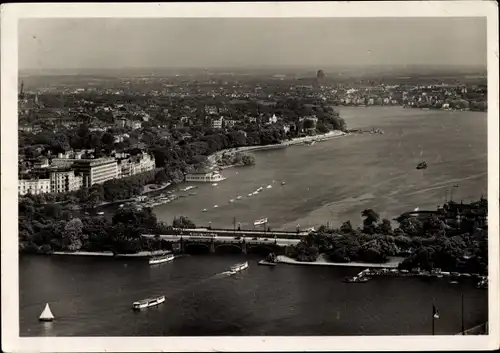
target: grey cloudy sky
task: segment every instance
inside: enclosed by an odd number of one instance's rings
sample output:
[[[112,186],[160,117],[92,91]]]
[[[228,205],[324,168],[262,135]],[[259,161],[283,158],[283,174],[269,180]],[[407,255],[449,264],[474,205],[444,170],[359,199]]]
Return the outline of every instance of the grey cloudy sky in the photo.
[[[24,19],[19,22],[19,69],[139,68],[220,67],[296,66],[307,67],[328,67],[354,65],[415,65],[486,66],[486,18],[365,18],[249,19],[221,18],[171,19]]]

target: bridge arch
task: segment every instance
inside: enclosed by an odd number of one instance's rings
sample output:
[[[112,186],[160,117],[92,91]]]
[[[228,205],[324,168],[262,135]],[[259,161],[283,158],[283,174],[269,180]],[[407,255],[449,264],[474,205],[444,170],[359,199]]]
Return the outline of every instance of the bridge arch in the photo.
[[[195,252],[199,252],[206,253],[210,252],[210,245],[205,243],[199,242],[187,242],[184,244],[184,248],[186,252],[190,252],[188,250],[194,251]]]
[[[229,250],[230,249],[234,251],[234,250],[238,250],[238,252],[242,252],[243,250],[243,248],[241,244],[231,243],[223,243],[221,244],[216,244],[215,246],[215,250],[216,252],[225,249]]]
[[[267,254],[271,252],[276,252],[277,248],[274,244],[247,244],[247,251],[251,253],[258,253]]]

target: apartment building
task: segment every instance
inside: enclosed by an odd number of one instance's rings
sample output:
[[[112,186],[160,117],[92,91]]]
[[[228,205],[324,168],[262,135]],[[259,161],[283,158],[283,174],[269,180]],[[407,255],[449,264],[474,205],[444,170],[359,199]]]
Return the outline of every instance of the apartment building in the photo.
[[[25,195],[29,193],[35,195],[46,193],[51,193],[51,186],[50,179],[40,178],[38,179],[20,179],[18,182],[18,193],[21,195]]]
[[[90,187],[95,184],[101,184],[109,180],[116,179],[118,175],[117,161],[113,158],[100,158],[96,159],[85,159],[75,160],[73,166],[74,170],[78,172],[83,178],[83,187]]]
[[[52,169],[50,175],[50,185],[52,193],[63,193],[68,192],[75,191],[81,188],[83,184],[83,177],[80,175],[76,175],[74,170],[68,168]]]

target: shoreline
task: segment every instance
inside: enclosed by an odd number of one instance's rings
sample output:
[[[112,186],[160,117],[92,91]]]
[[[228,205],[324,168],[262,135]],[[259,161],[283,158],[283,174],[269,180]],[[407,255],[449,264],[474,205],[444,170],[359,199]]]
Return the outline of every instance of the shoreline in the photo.
[[[306,142],[317,141],[322,141],[330,139],[349,135],[349,133],[338,130],[334,130],[327,133],[311,136],[302,137],[293,139],[288,141],[284,141],[278,144],[264,145],[249,146],[245,146],[237,148],[232,148],[219,151],[212,154],[207,157],[208,161],[213,164],[216,164],[216,159],[226,153],[246,152],[264,150],[283,148],[290,146],[301,144]],[[224,169],[235,167],[236,165],[232,166],[223,166]]]
[[[124,257],[129,258],[143,258],[157,255],[161,255],[170,252],[165,250],[157,250],[155,251],[142,251],[137,253],[129,254],[117,254],[115,255],[111,252],[97,252],[79,251],[73,252],[59,251],[55,251],[50,253],[46,255],[67,256],[87,256],[91,257],[95,256],[102,257],[115,257],[120,258]]]
[[[397,268],[400,262],[392,261],[380,264],[376,263],[372,263],[350,262],[346,263],[330,262],[326,260],[322,254],[320,254],[315,262],[306,262],[298,261],[289,257],[282,255],[277,256],[278,263],[281,263],[291,265],[321,266],[349,267],[377,268],[391,268],[389,269]]]

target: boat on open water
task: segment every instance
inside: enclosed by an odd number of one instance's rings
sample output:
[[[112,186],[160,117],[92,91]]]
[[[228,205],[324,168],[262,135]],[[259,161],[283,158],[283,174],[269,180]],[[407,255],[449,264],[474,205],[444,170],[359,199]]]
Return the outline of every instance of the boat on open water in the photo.
[[[51,311],[50,307],[48,303],[46,303],[46,305],[44,309],[39,317],[39,321],[48,322],[50,322],[54,320],[54,316]]]
[[[159,305],[165,302],[165,295],[154,298],[150,298],[142,300],[137,301],[133,303],[133,310],[138,310]]]
[[[149,264],[152,265],[168,262],[173,261],[175,257],[173,254],[165,254],[167,255],[157,256],[153,257],[149,259]]]
[[[230,271],[234,273],[242,271],[247,268],[249,267],[248,262],[245,262],[241,263],[234,265],[230,267]]]

